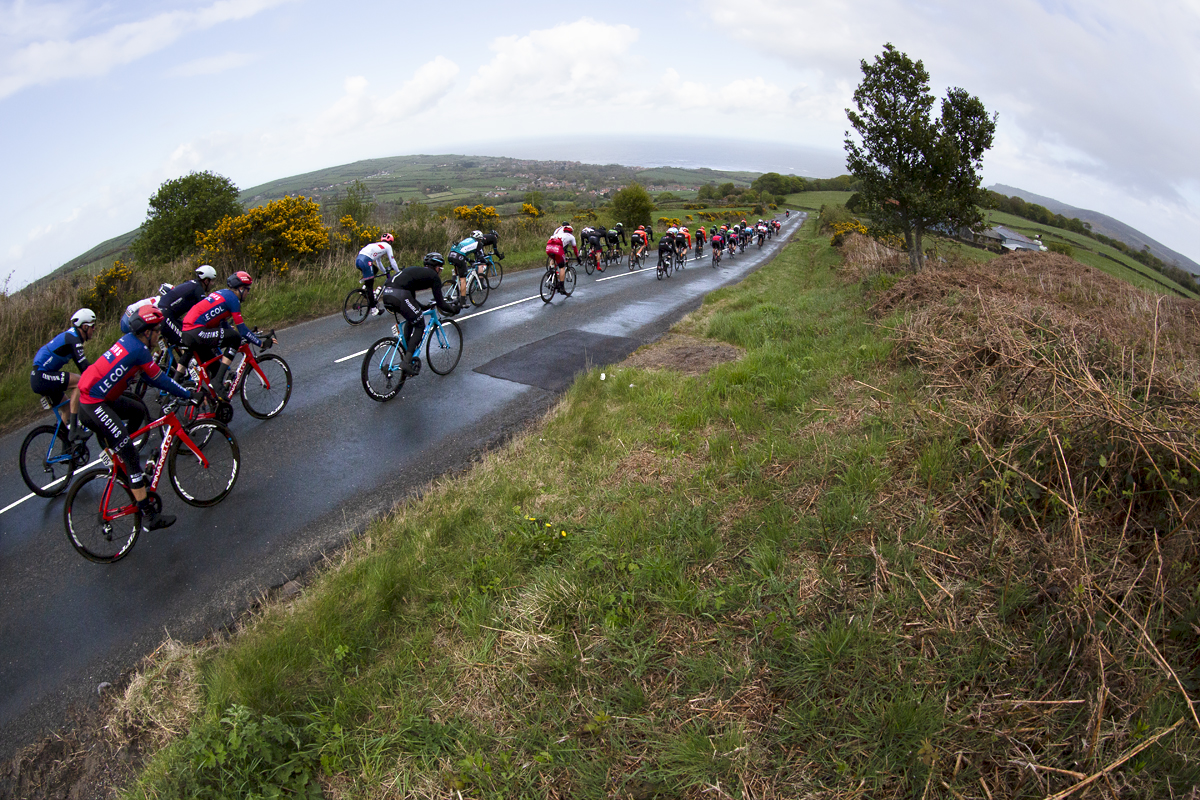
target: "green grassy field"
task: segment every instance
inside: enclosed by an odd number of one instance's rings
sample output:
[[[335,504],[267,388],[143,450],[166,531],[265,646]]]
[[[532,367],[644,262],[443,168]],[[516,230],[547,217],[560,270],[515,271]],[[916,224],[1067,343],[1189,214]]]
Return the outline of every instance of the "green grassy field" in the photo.
[[[1035,553],[1020,543],[1021,518],[1005,517],[964,431],[949,414],[957,401],[896,353],[887,331],[907,310],[877,320],[867,312],[873,295],[838,275],[840,255],[808,226],[775,261],[736,286],[715,292],[673,331],[686,342],[731,344],[739,356],[697,376],[631,365],[594,369],[580,378],[544,422],[459,477],[442,479],[376,523],[289,603],[263,607],[229,639],[160,658],[135,682],[118,711],[124,728],[172,742],[152,762],[129,797],[312,796],[318,784],[327,797],[944,798],[1044,797],[1098,771],[1139,742],[1153,745],[1105,773],[1129,797],[1164,797],[1200,783],[1196,730],[1167,727],[1188,714],[1185,702],[1131,636],[1135,658],[1109,640],[1108,670],[1075,662],[1070,601],[1058,603],[1039,594]],[[1131,712],[1103,699],[1105,674],[1135,698]],[[1170,659],[1181,657],[1161,634],[1170,621],[1158,619],[1154,638]],[[1067,520],[1051,510],[1041,535],[1052,539]],[[641,355],[670,360],[670,341]],[[1068,589],[1081,604],[1090,589]]]

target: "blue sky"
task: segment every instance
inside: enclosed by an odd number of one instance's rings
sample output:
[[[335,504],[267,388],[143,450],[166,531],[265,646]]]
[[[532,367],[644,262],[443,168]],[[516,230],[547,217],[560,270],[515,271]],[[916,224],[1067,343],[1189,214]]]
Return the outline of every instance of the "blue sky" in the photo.
[[[197,170],[213,170],[243,187],[359,159],[419,152],[495,152],[488,142],[570,134],[728,137],[840,150],[861,59],[872,59],[887,41],[926,64],[936,94],[961,85],[999,114],[996,145],[984,160],[984,182],[1009,184],[1116,217],[1200,261],[1200,162],[1198,151],[1200,5],[1192,0],[1137,6],[1130,3],[1012,0],[989,4],[879,0],[702,0],[648,3],[612,2],[575,12],[562,3],[528,2],[507,9],[479,2],[326,4],[308,0],[168,0],[154,3],[0,2],[0,133],[7,187],[0,202],[0,274],[13,290],[93,246],[142,223],[149,197],[163,181]],[[584,107],[594,112],[586,131],[579,121]]]

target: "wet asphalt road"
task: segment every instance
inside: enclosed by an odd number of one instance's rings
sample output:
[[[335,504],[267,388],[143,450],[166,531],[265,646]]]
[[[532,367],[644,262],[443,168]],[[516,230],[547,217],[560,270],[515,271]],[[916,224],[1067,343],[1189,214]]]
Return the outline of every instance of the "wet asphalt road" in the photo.
[[[460,313],[464,344],[462,360],[452,374],[439,377],[426,368],[392,401],[380,404],[368,398],[360,385],[361,351],[388,332],[392,319],[388,314],[351,328],[337,315],[283,330],[275,349],[292,367],[294,387],[288,406],[276,420],[256,421],[237,404],[231,427],[240,444],[242,472],[230,497],[212,509],[187,507],[167,486],[160,486],[166,511],[179,517],[173,528],[144,534],[124,560],[108,566],[89,563],[73,550],[64,534],[61,497],[49,501],[30,495],[17,470],[19,446],[32,425],[0,439],[0,744],[0,758],[64,725],[72,706],[95,702],[98,683],[115,682],[169,635],[190,642],[231,623],[253,602],[302,572],[435,476],[467,466],[475,455],[536,420],[558,397],[543,377],[556,369],[566,383],[580,359],[548,345],[554,335],[595,343],[599,354],[618,358],[638,344],[655,340],[713,289],[737,281],[773,257],[804,217],[793,213],[779,237],[711,270],[708,256],[667,280],[656,281],[652,265],[632,274],[622,265],[588,277],[580,271],[575,295],[545,305],[537,295],[541,269],[508,274],[481,309]],[[507,375],[520,375],[522,359],[533,360],[528,384],[474,371],[505,355]]]

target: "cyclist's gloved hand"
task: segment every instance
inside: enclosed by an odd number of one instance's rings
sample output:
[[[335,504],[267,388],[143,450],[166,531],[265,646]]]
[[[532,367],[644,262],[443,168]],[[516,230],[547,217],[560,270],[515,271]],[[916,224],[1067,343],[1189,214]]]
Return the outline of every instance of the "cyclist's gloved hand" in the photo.
[[[203,392],[197,389],[194,389],[190,391],[189,401],[194,404],[198,405],[203,402],[205,395]]]

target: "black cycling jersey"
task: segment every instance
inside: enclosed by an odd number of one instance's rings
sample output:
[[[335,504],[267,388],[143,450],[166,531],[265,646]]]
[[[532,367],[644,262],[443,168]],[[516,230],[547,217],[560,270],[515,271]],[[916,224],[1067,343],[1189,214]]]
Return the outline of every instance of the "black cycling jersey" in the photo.
[[[399,291],[414,292],[424,290],[432,290],[434,301],[439,309],[448,314],[454,314],[458,310],[446,302],[441,289],[442,284],[440,273],[428,267],[422,266],[412,266],[404,269],[388,281],[383,294],[387,295],[389,288]]]
[[[208,293],[200,279],[191,279],[177,285],[160,298],[158,308],[164,315],[177,321],[182,320],[185,314],[197,303],[205,297]]]

